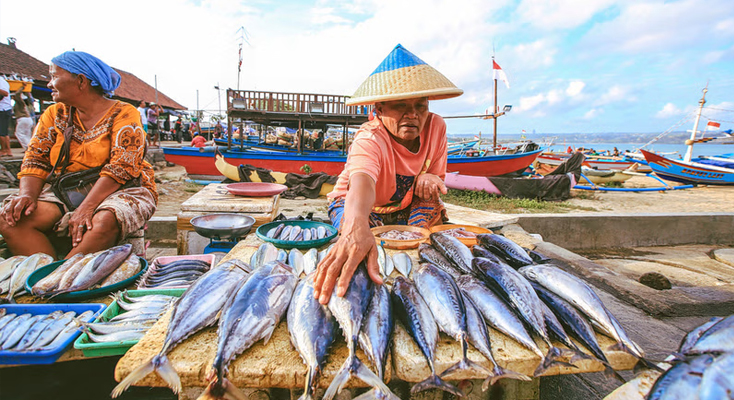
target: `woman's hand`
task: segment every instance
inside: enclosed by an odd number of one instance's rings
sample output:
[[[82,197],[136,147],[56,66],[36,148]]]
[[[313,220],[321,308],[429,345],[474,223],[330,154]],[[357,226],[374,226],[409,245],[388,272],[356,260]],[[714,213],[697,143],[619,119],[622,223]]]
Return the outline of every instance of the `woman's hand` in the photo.
[[[441,194],[447,194],[447,189],[443,180],[436,175],[428,173],[424,173],[417,176],[415,184],[415,195],[422,199],[435,201],[439,200]]]
[[[69,220],[69,235],[72,240],[72,244],[75,248],[80,243],[85,232],[92,229],[92,219],[94,215],[96,207],[91,208],[87,207],[83,204],[73,212]]]
[[[359,218],[359,221],[346,221],[340,237],[328,254],[319,264],[314,282],[314,294],[321,304],[327,304],[330,298],[335,285],[337,286],[337,296],[344,296],[347,290],[353,274],[363,260],[367,258],[367,271],[372,280],[377,284],[382,284],[382,280],[379,274],[379,267],[377,261],[377,251],[375,239],[369,227],[368,218]]]
[[[27,194],[19,194],[11,199],[2,209],[2,216],[9,226],[15,226],[16,222],[20,220],[22,216],[28,216],[35,211],[37,204],[37,198]]]

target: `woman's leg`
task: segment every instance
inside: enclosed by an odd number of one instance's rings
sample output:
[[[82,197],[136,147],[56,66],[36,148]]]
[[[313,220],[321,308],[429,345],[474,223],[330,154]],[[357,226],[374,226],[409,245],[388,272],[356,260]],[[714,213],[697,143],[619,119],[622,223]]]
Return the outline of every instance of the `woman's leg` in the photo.
[[[108,210],[100,210],[95,213],[92,219],[92,229],[85,232],[80,243],[70,251],[66,258],[68,258],[78,253],[86,254],[108,249],[114,246],[118,241],[120,233],[120,226],[113,212]]]
[[[56,257],[56,253],[54,248],[46,235],[62,217],[62,213],[58,206],[54,203],[42,201],[38,201],[36,210],[29,216],[24,216],[17,222],[15,226],[9,226],[3,218],[0,218],[0,232],[8,245],[10,250],[13,255],[24,255],[28,256],[40,252]]]

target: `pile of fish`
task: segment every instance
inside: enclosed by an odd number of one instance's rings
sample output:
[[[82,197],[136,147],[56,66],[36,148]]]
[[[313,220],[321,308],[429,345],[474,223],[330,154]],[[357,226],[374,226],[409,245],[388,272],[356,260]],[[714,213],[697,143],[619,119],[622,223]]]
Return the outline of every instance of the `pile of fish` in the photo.
[[[317,227],[303,228],[299,225],[295,225],[282,223],[271,229],[265,234],[267,238],[285,241],[308,241],[322,239],[332,234],[326,226],[320,225]]]
[[[469,231],[464,227],[448,229],[441,231],[444,234],[452,236],[458,238],[468,239],[472,239],[476,238],[476,233]]]
[[[60,294],[92,289],[96,287],[106,287],[132,277],[141,270],[140,258],[132,253],[132,245],[126,244],[95,253],[87,254],[76,254],[68,259],[47,276],[37,282],[32,289],[32,294],[41,297],[53,297]]]
[[[318,263],[326,256],[333,246],[333,244],[319,252],[317,248],[312,248],[304,252],[298,249],[294,248],[289,251],[276,248],[272,243],[264,243],[258,247],[257,251],[253,253],[250,259],[250,265],[254,269],[273,261],[279,261],[286,264],[291,267],[294,274],[299,277],[304,273],[307,275],[316,270]]]
[[[23,256],[14,256],[0,262],[0,294],[7,294],[6,300],[12,303],[16,302],[13,297],[25,293],[25,284],[28,277],[36,270],[53,262],[53,258],[46,254],[40,252],[29,257]]]
[[[396,229],[392,229],[394,230],[389,230],[381,233],[376,236],[386,239],[395,240],[416,240],[426,238],[422,233],[413,231],[402,230]]]
[[[133,297],[129,296],[126,291],[112,296],[122,312],[110,318],[90,323],[81,323],[89,338],[89,342],[98,343],[104,343],[140,340],[145,334],[166,311],[177,297],[165,295],[155,294]]]
[[[734,315],[725,318],[715,317],[688,333],[681,343],[672,366],[664,373],[659,376],[648,394],[647,399],[652,400],[672,398],[679,399],[730,399],[734,397]]]
[[[78,322],[90,319],[95,312],[87,311],[78,316],[73,311],[65,312],[58,310],[48,314],[39,314],[33,315],[29,313],[18,315],[11,313],[7,313],[5,308],[0,308],[0,351],[30,352],[55,349],[79,332]]]
[[[173,288],[188,287],[202,275],[210,269],[211,265],[209,262],[195,259],[180,259],[164,264],[160,264],[157,259],[140,280],[138,284],[138,289],[159,288]]]

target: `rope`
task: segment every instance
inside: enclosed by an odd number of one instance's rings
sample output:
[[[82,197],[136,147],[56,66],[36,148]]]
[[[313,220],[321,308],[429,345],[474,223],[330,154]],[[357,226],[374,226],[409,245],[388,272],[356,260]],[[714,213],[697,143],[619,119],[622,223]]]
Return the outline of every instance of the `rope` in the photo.
[[[690,122],[693,116],[692,112],[683,117],[679,122],[669,128],[665,131],[654,138],[647,143],[642,146],[637,148],[634,152],[638,152],[639,150],[648,146],[660,139],[678,127],[685,123]]]

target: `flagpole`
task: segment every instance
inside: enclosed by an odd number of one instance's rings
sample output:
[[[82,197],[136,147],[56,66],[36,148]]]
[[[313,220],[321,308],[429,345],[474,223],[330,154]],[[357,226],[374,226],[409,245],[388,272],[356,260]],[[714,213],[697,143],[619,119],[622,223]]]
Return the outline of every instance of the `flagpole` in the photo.
[[[497,143],[497,117],[496,117],[498,113],[497,102],[497,81],[496,77],[493,76],[494,86],[494,109],[493,113],[495,116],[495,118],[493,118],[494,129],[493,140],[493,150],[496,155]],[[494,57],[492,57],[493,63],[494,65]]]
[[[707,92],[707,88],[703,88],[703,95],[699,103],[699,109],[695,120],[693,129],[690,140],[692,142],[688,146],[684,159],[685,162],[690,162],[692,157],[693,142],[695,141],[698,127],[700,118],[701,117],[702,109],[705,103],[705,96]]]

